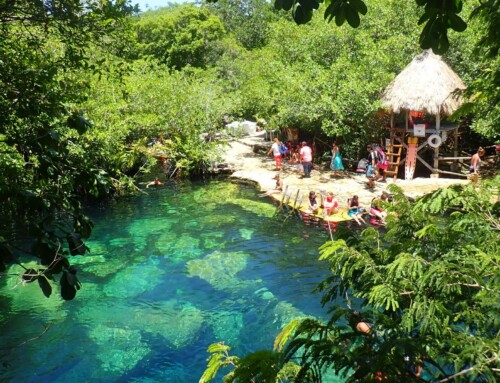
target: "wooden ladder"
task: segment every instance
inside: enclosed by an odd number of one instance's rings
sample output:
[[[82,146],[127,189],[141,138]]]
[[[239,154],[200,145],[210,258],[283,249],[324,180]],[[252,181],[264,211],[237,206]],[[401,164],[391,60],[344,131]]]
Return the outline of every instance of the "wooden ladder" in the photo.
[[[389,167],[385,171],[386,175],[393,176],[394,181],[397,177],[399,169],[399,165],[402,152],[403,144],[398,144],[391,142],[388,148],[386,153],[389,163]]]

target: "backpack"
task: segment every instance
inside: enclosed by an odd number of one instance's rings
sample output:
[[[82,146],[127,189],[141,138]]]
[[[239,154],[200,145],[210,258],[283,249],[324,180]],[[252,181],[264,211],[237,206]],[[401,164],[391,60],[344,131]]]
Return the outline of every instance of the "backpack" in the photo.
[[[281,155],[284,156],[288,152],[288,148],[286,146],[282,141],[279,146],[279,150]]]
[[[367,167],[369,162],[368,161],[368,160],[363,158],[363,159],[360,160],[357,165],[357,169],[362,170],[366,170]]]
[[[379,147],[376,148],[377,160],[377,166],[378,166],[383,169],[386,169],[389,165],[385,152]]]

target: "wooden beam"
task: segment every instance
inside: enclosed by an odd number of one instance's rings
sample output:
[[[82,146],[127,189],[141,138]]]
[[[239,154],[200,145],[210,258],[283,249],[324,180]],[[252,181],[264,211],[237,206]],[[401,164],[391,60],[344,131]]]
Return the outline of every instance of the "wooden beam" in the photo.
[[[468,178],[467,177],[470,175],[466,174],[458,173],[454,172],[439,170],[438,168],[437,172],[441,174],[446,174],[459,176]]]
[[[454,135],[454,151],[453,153],[456,158],[458,155],[458,128],[453,131]],[[453,166],[455,171],[458,169],[458,164],[456,161]]]
[[[471,157],[438,157],[438,160],[442,161],[443,160],[467,160],[473,158]]]

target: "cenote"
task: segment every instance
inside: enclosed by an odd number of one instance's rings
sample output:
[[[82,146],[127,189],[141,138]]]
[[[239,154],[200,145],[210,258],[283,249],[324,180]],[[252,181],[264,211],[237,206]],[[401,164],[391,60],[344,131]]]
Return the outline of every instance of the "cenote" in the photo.
[[[328,239],[325,229],[307,226],[296,218],[284,219],[269,200],[259,199],[255,187],[238,185],[227,181],[174,184],[148,191],[146,195],[119,200],[103,208],[88,211],[96,224],[89,243],[90,254],[70,259],[77,267],[82,286],[74,301],[64,302],[54,293],[50,299],[45,299],[36,283],[14,287],[20,278],[11,275],[2,283],[5,294],[0,298],[1,348],[3,365],[0,380],[7,382],[160,382],[193,383],[198,381],[206,366],[207,346],[216,341],[224,341],[233,347],[232,354],[239,355],[265,348],[270,349],[279,330],[294,317],[309,315],[324,319],[327,310],[321,308],[319,293],[312,292],[318,283],[327,276],[327,264],[318,260],[318,247]],[[13,265],[8,274],[19,273],[19,268]]]

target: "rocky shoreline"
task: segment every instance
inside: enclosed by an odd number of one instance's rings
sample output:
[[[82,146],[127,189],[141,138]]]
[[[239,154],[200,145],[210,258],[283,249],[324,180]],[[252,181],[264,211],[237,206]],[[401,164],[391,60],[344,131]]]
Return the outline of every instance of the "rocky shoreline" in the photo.
[[[409,198],[415,198],[444,187],[459,183],[463,184],[469,182],[462,179],[436,178],[416,178],[410,181],[399,179],[395,181],[388,178],[386,182],[377,182],[374,190],[370,190],[367,185],[366,176],[346,171],[342,176],[334,177],[330,169],[314,169],[311,174],[311,178],[301,179],[302,169],[301,164],[289,164],[285,163],[282,172],[284,186],[287,190],[295,195],[299,191],[304,194],[312,190],[319,192],[325,192],[332,191],[336,196],[341,206],[346,206],[347,200],[355,194],[359,196],[360,203],[365,206],[369,205],[373,197],[381,194],[390,184],[395,182]],[[260,137],[246,137],[231,141],[222,150],[223,162],[232,173],[229,178],[254,183],[260,191],[272,190],[276,184],[273,178],[276,174],[274,160],[273,158],[265,155],[265,150],[272,145]]]

